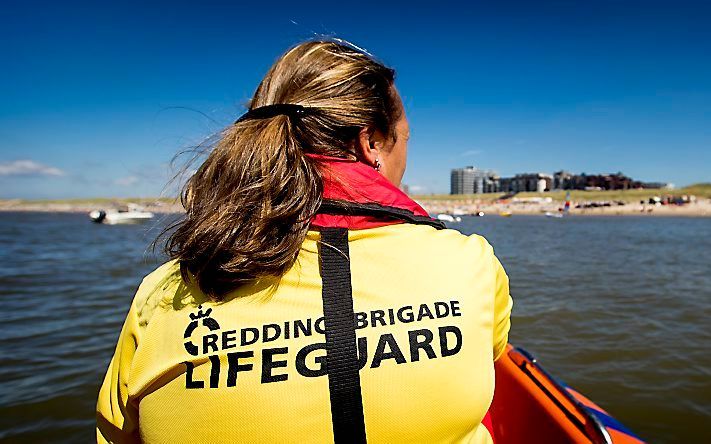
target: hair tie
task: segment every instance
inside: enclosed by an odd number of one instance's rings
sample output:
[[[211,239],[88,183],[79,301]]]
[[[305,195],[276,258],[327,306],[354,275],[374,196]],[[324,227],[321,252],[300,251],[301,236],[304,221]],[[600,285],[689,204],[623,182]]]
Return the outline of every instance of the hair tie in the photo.
[[[312,112],[312,108],[308,108],[297,104],[273,104],[255,108],[250,110],[235,121],[235,124],[250,119],[264,119],[273,117],[279,115],[286,115],[291,118],[300,118]]]

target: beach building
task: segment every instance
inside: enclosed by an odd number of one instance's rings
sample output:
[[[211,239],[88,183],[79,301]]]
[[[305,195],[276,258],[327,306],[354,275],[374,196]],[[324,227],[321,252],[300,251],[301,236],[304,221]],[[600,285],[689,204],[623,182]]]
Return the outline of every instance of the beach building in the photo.
[[[451,171],[451,194],[478,194],[499,192],[499,176],[493,171],[480,169],[473,166],[466,166],[468,167],[453,169]]]
[[[574,175],[564,171],[559,171],[553,174],[553,187],[554,189],[597,190],[622,190],[638,188],[653,188],[642,182],[636,181],[620,172],[607,174],[602,174],[588,175],[584,173]]]
[[[578,174],[573,174],[567,171],[558,171],[552,175],[545,173],[520,173],[512,177],[500,178],[494,171],[480,169],[473,166],[468,166],[451,170],[451,194],[474,194],[502,192],[507,193],[532,192],[544,192],[554,190],[622,190],[644,188],[656,189],[665,188],[673,188],[673,185],[660,182],[640,182],[629,177],[620,172],[616,173],[588,175],[584,173]]]
[[[565,190],[573,188],[572,185],[574,176],[572,173],[565,171],[558,171],[553,174],[553,184],[552,189],[561,190]]]
[[[542,192],[552,190],[554,178],[552,175],[544,173],[523,173],[521,174],[517,174],[513,177],[500,179],[500,191],[509,193],[528,192]]]

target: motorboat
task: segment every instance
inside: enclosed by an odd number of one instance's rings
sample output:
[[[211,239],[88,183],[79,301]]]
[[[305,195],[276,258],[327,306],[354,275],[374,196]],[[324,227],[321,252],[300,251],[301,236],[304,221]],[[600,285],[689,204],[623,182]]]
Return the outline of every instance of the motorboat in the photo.
[[[556,213],[548,211],[544,213],[546,217],[555,218],[562,218],[564,217],[563,213]]]
[[[512,212],[508,211],[502,211],[498,214],[502,217],[510,217],[514,214]]]
[[[444,213],[440,214],[438,214],[436,218],[441,221],[448,222],[461,222],[461,217],[448,214]]]
[[[545,443],[632,444],[646,442],[599,406],[574,389],[568,386],[548,373],[540,364],[536,358],[525,350],[509,344],[504,353],[495,363],[495,391],[492,404],[483,423],[489,430],[496,444]]]
[[[89,213],[89,216],[93,222],[107,224],[111,225],[116,224],[133,224],[146,222],[154,217],[153,212],[144,211],[143,208],[136,204],[128,203],[125,208],[117,208],[94,210]]]

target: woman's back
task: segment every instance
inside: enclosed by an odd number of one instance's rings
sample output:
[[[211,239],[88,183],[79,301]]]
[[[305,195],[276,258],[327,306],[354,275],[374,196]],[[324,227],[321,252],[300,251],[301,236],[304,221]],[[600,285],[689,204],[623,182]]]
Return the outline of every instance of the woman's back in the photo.
[[[277,61],[256,91],[251,110],[230,127],[181,193],[186,215],[171,234],[166,249],[172,259],[145,279],[134,299],[98,399],[98,441],[193,442],[490,442],[490,436],[482,423],[494,391],[493,361],[506,346],[511,306],[506,275],[485,239],[447,230],[397,188],[404,172],[409,128],[399,96],[393,85],[394,72],[357,49],[334,42],[309,42],[294,47]]]
[[[113,362],[128,371],[128,397],[139,413],[140,435],[148,442],[328,442],[333,440],[331,401],[325,362],[326,347],[323,293],[324,281],[342,270],[324,270],[320,233],[329,228],[322,226],[308,235],[295,266],[281,278],[241,288],[222,303],[211,303],[197,288],[185,286],[175,263],[166,264],[146,278],[138,293],[128,322],[140,344],[129,365]],[[485,240],[477,236],[466,237],[457,232],[419,224],[325,216],[319,220],[324,225],[349,225],[347,250],[350,275],[364,419],[368,442],[487,442],[488,434],[480,424],[493,395],[493,355],[505,346],[510,306],[506,277]],[[395,196],[401,205],[407,197]]]

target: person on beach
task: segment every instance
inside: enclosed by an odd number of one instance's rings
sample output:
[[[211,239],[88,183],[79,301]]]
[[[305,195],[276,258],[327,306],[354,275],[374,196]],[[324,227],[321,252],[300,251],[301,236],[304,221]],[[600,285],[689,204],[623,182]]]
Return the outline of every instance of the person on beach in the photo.
[[[170,260],[143,279],[129,310],[97,400],[97,442],[371,442],[446,442],[491,443],[490,422],[485,418],[494,392],[494,361],[506,350],[512,304],[506,274],[486,240],[446,229],[399,189],[406,165],[409,128],[392,70],[361,49],[341,41],[307,41],[288,50],[272,66],[257,89],[246,113],[228,128],[184,188],[181,199],[187,214],[170,232],[166,248]]]

